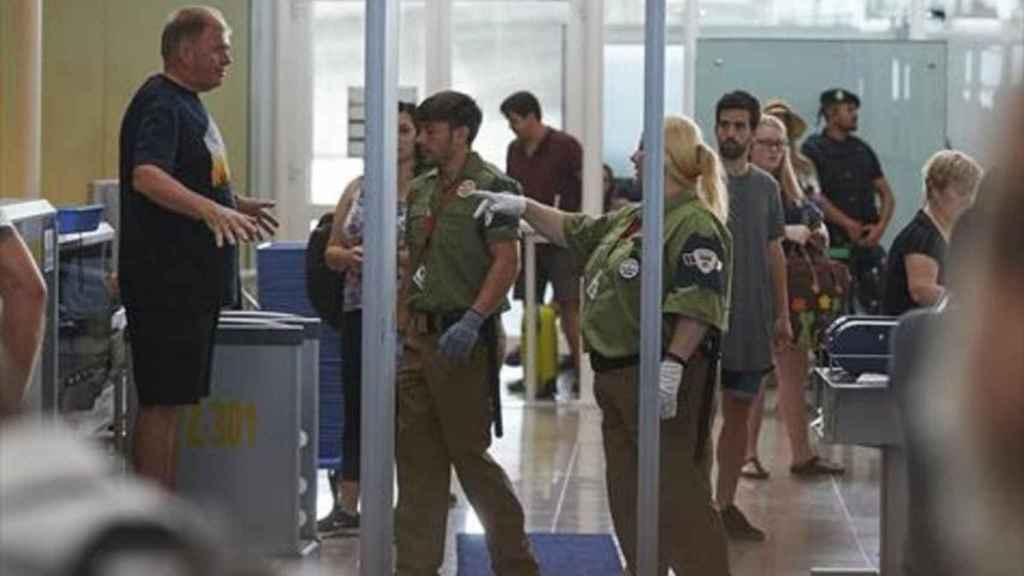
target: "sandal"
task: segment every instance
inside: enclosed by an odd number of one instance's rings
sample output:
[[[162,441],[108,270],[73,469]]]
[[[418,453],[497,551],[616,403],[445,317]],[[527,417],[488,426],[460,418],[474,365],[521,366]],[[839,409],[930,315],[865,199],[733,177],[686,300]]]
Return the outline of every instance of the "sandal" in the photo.
[[[757,457],[752,457],[747,459],[740,473],[742,477],[759,480],[764,480],[769,478],[770,474],[763,466]]]
[[[843,466],[825,459],[818,456],[814,456],[802,464],[790,466],[790,471],[792,475],[800,477],[810,477],[823,476],[842,475],[845,471]]]

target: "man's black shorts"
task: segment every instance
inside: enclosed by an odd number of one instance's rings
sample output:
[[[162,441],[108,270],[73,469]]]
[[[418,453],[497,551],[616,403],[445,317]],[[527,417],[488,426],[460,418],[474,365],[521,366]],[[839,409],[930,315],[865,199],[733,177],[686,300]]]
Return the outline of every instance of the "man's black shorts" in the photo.
[[[126,308],[134,378],[140,406],[170,406],[195,404],[210,394],[210,385],[213,349],[219,310],[202,310],[155,306],[134,306]]]
[[[552,244],[537,244],[536,249],[536,298],[538,302],[543,302],[546,285],[550,280],[553,288],[555,302],[579,301],[580,296],[580,273],[581,267],[570,251]],[[521,271],[515,287],[514,296],[517,300],[525,300],[526,257],[524,248],[520,263]]]

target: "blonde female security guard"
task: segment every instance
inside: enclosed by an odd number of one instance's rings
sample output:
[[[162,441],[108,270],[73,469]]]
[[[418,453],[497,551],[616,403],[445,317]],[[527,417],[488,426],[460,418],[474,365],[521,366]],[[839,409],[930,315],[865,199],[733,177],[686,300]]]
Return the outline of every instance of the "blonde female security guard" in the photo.
[[[733,243],[724,223],[728,214],[727,198],[717,155],[704,143],[699,129],[690,119],[671,117],[665,121],[665,190],[663,311],[666,327],[659,386],[659,406],[662,422],[660,507],[662,513],[659,531],[659,574],[667,574],[668,567],[681,574],[724,575],[729,572],[724,532],[711,500],[709,438],[716,353],[711,342],[726,329]],[[630,571],[636,564],[636,507],[638,488],[638,417],[641,284],[641,244],[644,239],[640,208],[633,206],[598,218],[562,212],[517,195],[481,191],[473,193],[484,200],[476,213],[488,218],[496,214],[521,216],[552,241],[577,253],[586,264],[584,272],[584,299],[581,330],[596,376],[595,393],[603,414],[602,430],[605,451],[608,497],[616,531]],[[631,159],[639,169],[643,158],[642,144]]]

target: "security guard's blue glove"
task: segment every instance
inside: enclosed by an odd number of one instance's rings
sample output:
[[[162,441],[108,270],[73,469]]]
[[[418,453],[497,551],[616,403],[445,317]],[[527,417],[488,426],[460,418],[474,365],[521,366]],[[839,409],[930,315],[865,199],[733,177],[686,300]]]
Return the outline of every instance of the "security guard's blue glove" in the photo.
[[[677,412],[677,399],[684,372],[684,366],[674,359],[666,357],[660,365],[658,403],[660,416],[662,420],[674,418]]]
[[[440,352],[449,359],[462,362],[469,358],[479,336],[479,331],[484,321],[483,317],[471,308],[464,313],[460,320],[448,328],[439,341]]]

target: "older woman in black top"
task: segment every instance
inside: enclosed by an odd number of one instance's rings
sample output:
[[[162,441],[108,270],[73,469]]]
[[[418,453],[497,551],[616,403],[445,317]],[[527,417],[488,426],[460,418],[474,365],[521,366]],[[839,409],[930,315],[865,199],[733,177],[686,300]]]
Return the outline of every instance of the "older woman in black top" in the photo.
[[[973,203],[983,170],[973,158],[959,151],[945,150],[933,155],[924,166],[925,196],[924,206],[893,241],[888,260],[885,295],[883,307],[886,314],[896,316],[914,308],[936,305],[945,295],[944,269],[949,236],[958,219]]]

